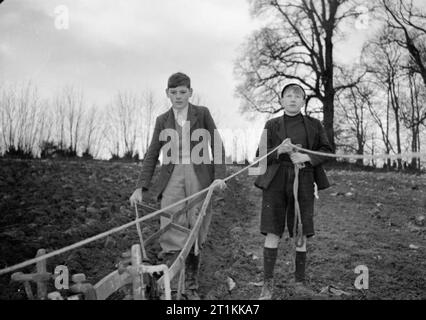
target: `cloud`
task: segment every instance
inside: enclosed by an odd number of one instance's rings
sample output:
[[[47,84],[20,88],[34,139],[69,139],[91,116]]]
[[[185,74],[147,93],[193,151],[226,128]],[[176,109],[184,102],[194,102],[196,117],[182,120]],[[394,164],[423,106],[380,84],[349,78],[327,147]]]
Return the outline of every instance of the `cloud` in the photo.
[[[210,108],[220,117],[218,121],[226,127],[245,126],[245,122],[238,112],[239,101],[234,97],[233,63],[238,53],[237,49],[254,27],[250,18],[246,0],[205,0],[201,1],[187,0],[110,1],[42,0],[33,1],[16,0],[4,2],[0,8],[0,37],[3,41],[0,50],[2,56],[0,81],[21,81],[30,78],[36,82],[43,93],[49,97],[62,87],[71,84],[82,87],[89,101],[102,105],[109,103],[117,90],[141,91],[149,87],[156,93],[158,100],[162,101],[167,78],[172,72],[181,71],[188,73],[192,78],[195,91]],[[61,5],[68,7],[69,30],[59,30],[55,28],[55,8]]]

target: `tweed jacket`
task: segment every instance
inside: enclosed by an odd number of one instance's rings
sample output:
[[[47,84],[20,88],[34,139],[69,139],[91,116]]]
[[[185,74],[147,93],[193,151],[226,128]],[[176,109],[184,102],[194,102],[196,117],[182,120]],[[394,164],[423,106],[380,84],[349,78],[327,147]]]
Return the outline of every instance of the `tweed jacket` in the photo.
[[[193,164],[195,172],[203,189],[208,187],[214,179],[219,179],[224,178],[226,174],[225,161],[225,152],[223,147],[222,140],[214,141],[221,138],[215,131],[217,128],[208,108],[189,104],[187,121],[190,121],[190,137],[195,129],[205,129],[209,132],[211,153],[213,156],[211,163]],[[151,181],[159,158],[160,152],[164,145],[170,142],[171,138],[166,141],[161,141],[161,132],[165,129],[176,129],[176,123],[174,113],[172,108],[157,117],[151,142],[147,152],[144,158],[138,185],[144,192],[154,188],[153,194],[157,199],[161,199],[162,193],[166,187],[173,171],[175,164],[171,163],[166,163],[161,166],[159,176],[155,183],[151,186]],[[221,159],[215,159],[215,153],[213,148],[216,144],[221,146]],[[190,148],[191,154],[194,147],[200,143],[199,141],[190,141]],[[171,150],[168,150],[167,155],[171,156]]]

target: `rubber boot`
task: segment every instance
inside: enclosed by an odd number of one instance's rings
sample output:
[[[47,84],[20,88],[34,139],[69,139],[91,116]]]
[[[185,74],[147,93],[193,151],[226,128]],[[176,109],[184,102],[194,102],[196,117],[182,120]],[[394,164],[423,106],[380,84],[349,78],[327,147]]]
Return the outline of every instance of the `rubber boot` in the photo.
[[[273,293],[274,289],[274,282],[273,278],[268,279],[264,280],[264,282],[261,293],[259,299],[260,300],[271,300],[272,298]]]
[[[200,252],[197,256],[192,252],[190,252],[187,257],[186,262],[185,288],[185,294],[188,300],[200,300],[198,293],[199,284],[198,281],[200,265],[201,260],[200,257]]]

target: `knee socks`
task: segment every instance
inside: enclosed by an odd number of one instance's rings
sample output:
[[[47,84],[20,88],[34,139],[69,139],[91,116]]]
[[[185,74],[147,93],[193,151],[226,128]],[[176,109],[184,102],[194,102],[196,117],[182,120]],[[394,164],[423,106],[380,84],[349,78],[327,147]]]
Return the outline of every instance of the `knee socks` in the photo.
[[[264,247],[264,280],[268,280],[273,278],[273,274],[274,268],[276,261],[278,248],[270,248]]]

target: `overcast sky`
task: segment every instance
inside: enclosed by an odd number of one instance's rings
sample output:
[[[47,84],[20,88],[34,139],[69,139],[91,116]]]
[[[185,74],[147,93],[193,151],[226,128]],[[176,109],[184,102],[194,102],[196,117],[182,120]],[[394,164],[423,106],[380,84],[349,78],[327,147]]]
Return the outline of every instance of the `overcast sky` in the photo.
[[[124,1],[100,0],[59,0],[5,0],[0,6],[0,81],[4,83],[31,80],[37,84],[43,96],[50,97],[67,84],[82,87],[87,101],[102,106],[110,102],[117,90],[143,91],[149,89],[154,91],[163,108],[168,107],[164,93],[168,75],[178,71],[186,72],[191,78],[194,90],[204,105],[209,107],[221,128],[261,128],[265,119],[260,116],[253,124],[238,113],[240,102],[234,95],[237,79],[233,75],[234,63],[245,40],[260,23],[249,16],[249,6],[247,0],[128,0]],[[336,58],[348,61],[355,59],[369,31],[353,29],[345,44],[338,47]],[[59,31],[55,26],[55,10],[61,5],[66,5],[69,15],[69,29]]]
[[[247,1],[243,0],[183,0],[103,1],[7,0],[0,6],[0,27],[1,81],[34,80],[45,95],[50,95],[64,85],[73,84],[83,87],[87,98],[100,105],[108,103],[116,91],[123,89],[137,91],[149,89],[154,90],[160,102],[164,102],[164,89],[169,75],[181,70],[191,76],[195,93],[219,116],[222,110],[233,115],[220,121],[225,126],[235,124],[239,102],[234,97],[235,80],[233,76],[233,63],[238,54],[238,49],[255,26],[249,17]],[[68,30],[55,29],[55,7],[65,5],[69,10],[70,25]],[[231,118],[232,122],[225,123]]]

